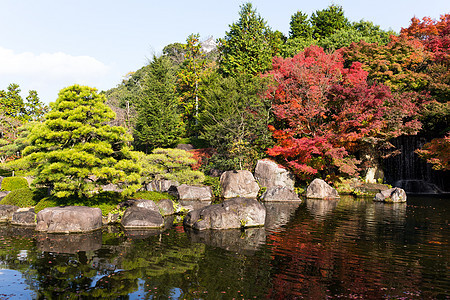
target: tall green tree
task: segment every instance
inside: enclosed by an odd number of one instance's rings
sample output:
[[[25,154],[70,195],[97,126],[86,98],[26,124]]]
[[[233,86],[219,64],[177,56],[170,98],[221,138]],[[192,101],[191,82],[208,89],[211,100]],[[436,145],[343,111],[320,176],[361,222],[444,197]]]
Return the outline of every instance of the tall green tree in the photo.
[[[228,31],[223,39],[219,39],[219,53],[220,51],[219,68],[223,74],[234,76],[241,73],[256,74],[264,71],[270,68],[273,55],[275,51],[272,47],[271,40],[274,36],[264,20],[256,11],[253,7],[251,3],[246,3],[241,6],[239,14],[239,21],[230,25],[230,31]]]
[[[348,27],[349,23],[347,18],[344,16],[344,12],[341,6],[334,5],[330,5],[329,7],[323,10],[319,10],[313,13],[310,19],[312,25],[313,31],[313,37],[318,39],[330,36],[338,30],[343,28]]]
[[[139,168],[132,160],[129,144],[132,140],[131,136],[127,135],[123,127],[111,126],[106,123],[114,118],[114,113],[105,103],[105,96],[97,94],[96,89],[85,86],[74,85],[61,90],[56,102],[52,103],[50,112],[46,114],[45,122],[34,126],[29,136],[30,145],[23,151],[26,159],[34,168],[35,177],[34,184],[49,187],[57,197],[78,196],[90,196],[92,191],[100,185],[110,183],[123,184],[126,192],[132,192],[138,187],[139,177]]]
[[[137,107],[137,118],[135,124],[134,134],[136,147],[144,152],[149,153],[153,148],[174,146],[178,140],[184,133],[184,128],[178,104],[178,96],[176,92],[176,73],[169,58],[162,56],[160,57],[154,57],[152,62],[148,65],[148,72],[143,83],[143,95],[139,100]]]
[[[257,160],[265,156],[265,151],[272,143],[271,135],[267,126],[272,122],[271,105],[270,100],[260,97],[265,91],[271,78],[243,74],[225,78],[218,74],[216,76],[212,76],[207,84],[208,88],[204,90],[205,108],[200,117],[201,135],[218,153],[212,158],[216,163],[215,167],[228,170],[235,169],[253,170]]]
[[[178,85],[181,95],[181,105],[183,109],[183,115],[185,124],[187,125],[188,135],[195,135],[197,126],[200,103],[199,92],[201,82],[203,74],[206,70],[206,64],[205,55],[202,49],[199,38],[200,38],[199,34],[192,34],[187,38],[186,43],[183,47],[185,51],[185,59],[183,65],[178,72],[177,75],[179,79]]]
[[[312,37],[313,29],[309,20],[308,15],[300,11],[298,11],[293,15],[291,16],[290,27],[289,38],[292,39],[299,38],[308,39]]]

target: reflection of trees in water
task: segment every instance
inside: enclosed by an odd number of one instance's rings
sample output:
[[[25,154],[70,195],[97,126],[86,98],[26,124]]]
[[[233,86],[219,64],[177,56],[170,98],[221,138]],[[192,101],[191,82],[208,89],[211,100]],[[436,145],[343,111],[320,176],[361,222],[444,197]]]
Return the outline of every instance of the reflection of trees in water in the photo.
[[[267,237],[273,251],[272,270],[272,288],[268,295],[269,298],[279,299],[299,296],[308,298],[321,299],[331,296],[375,298],[398,297],[405,296],[404,292],[414,294],[419,290],[426,276],[423,272],[425,261],[417,256],[409,254],[405,255],[405,237],[406,205],[402,203],[395,206],[363,200],[343,199],[332,209],[327,206],[312,204],[306,206],[313,217],[298,218],[283,230]],[[423,252],[414,246],[408,250]]]

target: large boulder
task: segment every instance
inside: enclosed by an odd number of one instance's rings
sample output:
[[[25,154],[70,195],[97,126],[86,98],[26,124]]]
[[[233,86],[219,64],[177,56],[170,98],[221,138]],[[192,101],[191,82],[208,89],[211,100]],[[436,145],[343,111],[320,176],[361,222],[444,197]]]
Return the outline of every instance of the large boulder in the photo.
[[[177,196],[180,201],[188,200],[192,200],[209,201],[213,198],[213,195],[212,190],[210,186],[195,186],[183,184],[177,187],[176,186]]]
[[[133,206],[128,208],[125,212],[122,218],[121,222],[122,226],[126,229],[141,228],[162,228],[164,225],[164,220],[160,213],[153,210],[140,207]]]
[[[37,220],[36,231],[43,231],[49,233],[65,233],[88,232],[102,228],[102,212],[100,208],[95,208],[83,206],[67,206],[65,207],[52,207],[46,208],[37,213]]]
[[[0,223],[10,222],[12,219],[14,212],[16,212],[19,208],[18,206],[10,205],[0,205]]]
[[[269,188],[262,194],[261,199],[263,201],[301,201],[297,194],[291,189],[287,187],[283,186],[274,186]]]
[[[375,195],[374,201],[385,202],[393,202],[391,203],[406,202],[407,197],[406,193],[403,189],[395,187],[390,189],[386,190],[380,192]]]
[[[160,214],[163,216],[173,215],[175,212],[175,206],[173,201],[169,199],[163,199],[158,202],[157,205],[159,209]]]
[[[134,202],[133,206],[141,208],[143,208],[155,211],[159,211],[159,207],[158,206],[154,201],[150,200],[139,199]]]
[[[36,226],[36,212],[35,214],[34,208],[20,208],[13,214],[11,222],[12,225],[25,226]]]
[[[225,198],[234,198],[238,197],[249,198],[256,198],[260,188],[258,184],[252,174],[252,173],[246,170],[240,170],[238,171],[227,171],[222,174],[220,178],[220,182],[222,190],[222,196]]]
[[[243,198],[236,198],[234,199],[227,200],[220,204],[211,205],[198,210],[195,210],[188,213],[184,220],[184,224],[197,230],[214,229],[226,229],[248,227],[263,226],[265,221],[266,213],[265,207],[255,199]]]
[[[316,178],[311,183],[307,188],[306,193],[306,198],[323,199],[333,199],[340,198],[338,192],[332,187],[327,183],[324,180]]]
[[[294,175],[288,170],[275,162],[268,159],[258,160],[255,170],[254,175],[260,186],[268,188],[276,186],[281,186],[286,187],[292,190],[294,189],[295,179]]]

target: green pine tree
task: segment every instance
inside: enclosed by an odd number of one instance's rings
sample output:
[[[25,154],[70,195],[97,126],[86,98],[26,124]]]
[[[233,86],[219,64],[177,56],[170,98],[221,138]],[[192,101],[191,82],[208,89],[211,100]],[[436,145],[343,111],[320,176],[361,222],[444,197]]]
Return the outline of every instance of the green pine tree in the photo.
[[[140,99],[137,108],[138,114],[134,131],[135,143],[138,149],[148,153],[154,148],[174,146],[180,137],[184,132],[184,128],[179,111],[178,100],[176,92],[176,74],[169,58],[163,56],[161,57],[154,57],[148,69],[147,77],[144,82],[143,95]]]
[[[39,186],[48,186],[56,197],[80,196],[90,196],[96,187],[103,184],[113,183],[125,186],[125,192],[132,192],[138,187],[139,177],[139,167],[133,162],[130,149],[128,145],[132,138],[125,131],[123,127],[106,125],[106,123],[115,117],[114,112],[105,104],[106,98],[102,95],[97,94],[96,89],[85,86],[73,85],[60,91],[59,96],[55,102],[51,104],[51,111],[47,113],[45,122],[34,126],[29,136],[30,145],[23,150],[25,158],[35,169],[35,178],[34,183]]]
[[[277,49],[273,49],[274,42],[270,40],[277,37],[271,31],[264,20],[253,8],[251,3],[245,3],[241,8],[238,21],[230,26],[230,31],[226,33],[225,38],[219,40],[220,59],[219,64],[220,70],[226,75],[234,76],[241,73],[256,74],[264,71],[270,68],[273,56]]]

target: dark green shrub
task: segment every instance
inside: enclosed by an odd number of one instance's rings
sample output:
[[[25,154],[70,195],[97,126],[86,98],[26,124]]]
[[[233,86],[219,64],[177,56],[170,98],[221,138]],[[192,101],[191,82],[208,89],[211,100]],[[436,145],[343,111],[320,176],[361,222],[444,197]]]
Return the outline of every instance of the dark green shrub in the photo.
[[[12,191],[0,201],[1,206],[2,205],[15,205],[21,207],[30,207],[35,206],[37,202],[35,200],[33,190],[29,189],[31,188],[25,187],[27,188],[16,189]]]
[[[220,181],[220,177],[217,177],[205,176],[205,180],[203,182],[204,185],[211,186],[214,197],[218,198],[221,197],[222,190],[221,188]]]
[[[1,191],[13,191],[18,189],[27,188],[29,187],[28,183],[26,179],[22,177],[7,177],[5,178],[4,178],[1,184]]]

